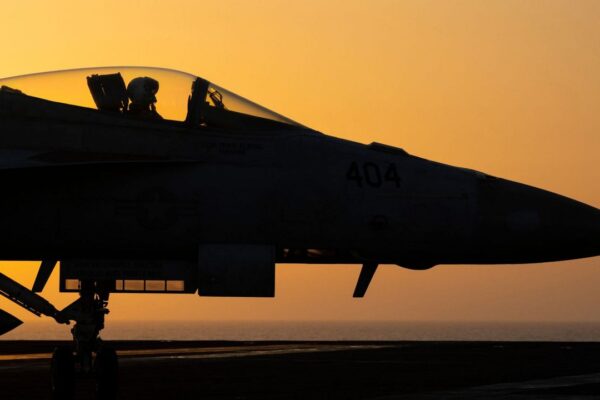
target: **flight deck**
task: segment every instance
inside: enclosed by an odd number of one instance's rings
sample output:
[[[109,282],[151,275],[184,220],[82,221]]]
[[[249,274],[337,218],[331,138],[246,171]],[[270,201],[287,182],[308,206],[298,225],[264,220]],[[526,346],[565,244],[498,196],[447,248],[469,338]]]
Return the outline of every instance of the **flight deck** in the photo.
[[[110,343],[119,353],[119,399],[414,399],[596,399],[600,397],[600,343],[533,342],[303,342],[115,341]],[[50,376],[49,365],[53,348],[65,343],[46,341],[1,341],[0,346],[0,383],[3,399],[50,399]],[[93,398],[95,380],[85,377],[77,381],[76,399]]]

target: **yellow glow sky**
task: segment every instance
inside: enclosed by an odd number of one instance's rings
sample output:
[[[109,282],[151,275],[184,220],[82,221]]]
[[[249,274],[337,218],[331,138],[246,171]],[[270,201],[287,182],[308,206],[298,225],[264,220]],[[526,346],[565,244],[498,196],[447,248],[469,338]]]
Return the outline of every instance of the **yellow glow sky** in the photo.
[[[405,148],[410,153],[443,162],[467,167],[552,190],[600,208],[600,111],[600,1],[354,1],[163,1],[106,1],[91,5],[83,1],[5,2],[0,27],[0,77],[83,66],[144,65],[173,68],[199,75],[306,125],[326,133],[365,143],[376,141]],[[355,266],[278,266],[276,299],[216,299],[185,295],[115,295],[111,301],[111,319],[212,319],[260,319],[525,320],[600,321],[600,258],[532,266],[441,266],[428,271],[410,271],[391,266],[379,269],[364,300],[351,299],[359,269]],[[0,263],[0,270],[29,286],[34,279],[35,263]],[[43,293],[59,307],[68,304],[75,297],[59,293],[56,273]],[[26,320],[36,318],[0,297],[0,307]]]

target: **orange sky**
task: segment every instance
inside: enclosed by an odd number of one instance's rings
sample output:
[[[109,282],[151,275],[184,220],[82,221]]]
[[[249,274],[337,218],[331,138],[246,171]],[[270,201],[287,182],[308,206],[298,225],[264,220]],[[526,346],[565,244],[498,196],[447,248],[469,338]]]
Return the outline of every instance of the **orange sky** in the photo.
[[[304,124],[324,132],[365,143],[375,141],[402,147],[413,154],[482,171],[548,189],[600,207],[600,156],[600,2],[594,1],[300,1],[138,2],[106,1],[91,6],[85,1],[8,2],[2,7],[0,76],[87,66],[120,65],[149,65],[183,70],[206,78]],[[600,258],[532,266],[441,266],[428,271],[411,271],[389,266],[379,270],[364,300],[351,299],[358,266],[278,266],[276,299],[216,299],[185,295],[115,295],[111,302],[111,319],[327,319],[464,320],[569,320],[600,321]],[[0,270],[29,286],[34,279],[34,263],[0,263]],[[62,307],[73,299],[72,295],[58,295],[56,273],[43,294]],[[36,318],[0,297],[0,307],[24,319]]]

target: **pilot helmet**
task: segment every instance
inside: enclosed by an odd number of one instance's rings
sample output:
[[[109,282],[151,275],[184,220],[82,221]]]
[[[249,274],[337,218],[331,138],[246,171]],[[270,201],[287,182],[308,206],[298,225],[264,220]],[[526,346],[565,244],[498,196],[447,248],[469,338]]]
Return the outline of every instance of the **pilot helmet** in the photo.
[[[149,77],[137,77],[130,81],[127,87],[127,94],[131,101],[138,104],[148,105],[158,102],[155,96],[159,89],[159,85],[158,81]]]

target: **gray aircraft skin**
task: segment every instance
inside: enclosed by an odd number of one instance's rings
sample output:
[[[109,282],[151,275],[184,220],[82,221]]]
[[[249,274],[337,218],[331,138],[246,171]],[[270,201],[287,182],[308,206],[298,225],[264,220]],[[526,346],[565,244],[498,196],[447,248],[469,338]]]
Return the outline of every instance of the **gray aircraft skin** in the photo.
[[[0,91],[0,178],[4,189],[0,201],[0,213],[4,228],[0,232],[0,260],[46,260],[46,267],[40,268],[38,292],[56,261],[61,261],[61,291],[79,291],[83,281],[103,282],[105,292],[170,292],[163,284],[153,291],[143,282],[177,280],[184,281],[175,291],[215,296],[274,296],[275,263],[330,264],[362,264],[364,269],[354,295],[362,297],[378,264],[393,264],[412,269],[426,269],[439,264],[508,264],[550,262],[600,255],[600,210],[554,193],[472,170],[438,163],[414,156],[399,148],[376,143],[366,145],[322,134],[273,113],[273,118],[233,111],[207,80],[194,79],[185,120],[151,119],[128,114],[126,104],[118,109],[98,109],[48,100],[19,92],[18,78],[12,79]],[[105,73],[91,70],[85,76]]]

